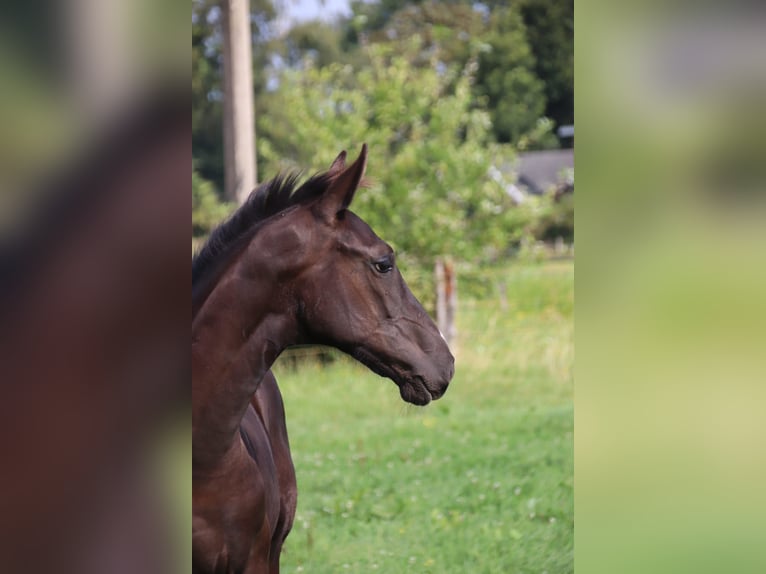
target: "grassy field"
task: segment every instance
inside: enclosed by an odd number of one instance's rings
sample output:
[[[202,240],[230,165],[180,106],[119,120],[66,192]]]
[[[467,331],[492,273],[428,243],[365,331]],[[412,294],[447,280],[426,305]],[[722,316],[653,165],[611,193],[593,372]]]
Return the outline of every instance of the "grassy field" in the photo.
[[[283,362],[274,367],[285,399],[292,450],[298,477],[299,497],[295,526],[283,552],[283,573],[351,573],[564,573],[573,571],[573,266],[570,261],[534,265],[511,265],[494,277],[507,285],[507,304],[504,309],[497,300],[460,300],[456,377],[444,398],[422,410],[402,403],[394,383],[376,376],[346,358],[325,366],[310,364],[295,370]]]

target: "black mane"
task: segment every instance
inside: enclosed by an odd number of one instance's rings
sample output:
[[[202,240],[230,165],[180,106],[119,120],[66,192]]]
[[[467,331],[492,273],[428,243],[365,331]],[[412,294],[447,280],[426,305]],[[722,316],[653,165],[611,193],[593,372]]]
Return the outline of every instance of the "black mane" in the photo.
[[[330,173],[321,173],[310,178],[295,190],[301,173],[293,173],[284,175],[280,175],[256,188],[242,205],[226,220],[214,229],[203,246],[192,258],[192,287],[203,279],[221,256],[251,232],[254,228],[267,219],[297,205],[301,205],[319,197],[325,192],[332,180]]]

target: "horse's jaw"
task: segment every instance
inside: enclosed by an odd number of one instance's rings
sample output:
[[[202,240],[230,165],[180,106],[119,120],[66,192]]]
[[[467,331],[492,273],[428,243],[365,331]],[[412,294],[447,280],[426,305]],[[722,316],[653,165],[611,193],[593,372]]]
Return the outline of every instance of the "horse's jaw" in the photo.
[[[438,385],[431,383],[421,375],[414,374],[391,362],[385,362],[362,346],[357,346],[350,354],[357,360],[366,366],[372,371],[380,376],[391,379],[399,388],[401,398],[406,402],[418,406],[426,406],[433,400],[439,399],[447,388],[447,384]]]

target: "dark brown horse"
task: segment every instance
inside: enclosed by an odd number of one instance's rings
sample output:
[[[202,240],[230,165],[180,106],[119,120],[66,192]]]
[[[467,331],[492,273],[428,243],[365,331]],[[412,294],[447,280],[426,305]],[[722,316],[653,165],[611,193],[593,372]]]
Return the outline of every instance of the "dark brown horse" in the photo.
[[[403,400],[421,406],[443,395],[453,374],[454,359],[436,327],[406,285],[395,264],[394,252],[359,218],[348,210],[366,168],[366,145],[356,161],[346,168],[344,151],[327,172],[311,178],[294,192],[295,178],[279,178],[259,188],[228,222],[219,227],[193,262],[192,283],[193,476],[193,561],[195,573],[278,573],[280,549],[294,518],[296,493],[281,400],[270,366],[284,349],[294,344],[325,344],[339,348],[398,385]]]

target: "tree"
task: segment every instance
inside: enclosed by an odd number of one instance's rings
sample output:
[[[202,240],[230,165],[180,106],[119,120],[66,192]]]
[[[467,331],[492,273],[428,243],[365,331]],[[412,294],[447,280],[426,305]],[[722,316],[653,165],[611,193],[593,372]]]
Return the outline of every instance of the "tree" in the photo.
[[[487,105],[491,111],[494,131],[498,141],[518,143],[523,137],[532,133],[545,112],[545,85],[535,74],[535,59],[526,37],[526,30],[520,12],[511,8],[498,8],[492,14],[489,21],[489,29],[484,38],[486,44],[480,55],[476,91],[481,96],[487,98]]]
[[[320,21],[311,21],[298,24],[292,27],[285,36],[279,50],[287,66],[292,67],[300,66],[304,59],[309,58],[317,65],[321,67],[336,62],[346,61],[348,55],[342,43],[342,33],[338,26]]]
[[[192,173],[192,239],[198,239],[203,238],[209,234],[212,229],[223,220],[231,210],[233,206],[221,202],[218,198],[211,183],[204,180],[193,168]]]
[[[492,115],[494,137],[501,142],[517,144],[523,140],[528,147],[556,147],[557,143],[550,133],[539,129],[540,121],[544,118],[546,107],[546,86],[538,76],[536,59],[527,37],[527,32],[522,13],[515,3],[506,7],[502,3],[477,3],[465,1],[429,0],[412,3],[395,0],[385,0],[376,4],[358,3],[353,4],[356,16],[353,21],[359,37],[370,43],[384,43],[396,48],[403,39],[418,36],[421,40],[421,52],[412,63],[424,67],[464,66],[474,55],[479,54],[479,68],[473,90],[474,94]]]
[[[216,183],[220,190],[223,186],[222,108],[221,87],[220,36],[218,28],[217,4],[209,0],[193,0],[192,5],[192,147],[196,165],[201,176]]]
[[[543,81],[547,103],[545,113],[559,125],[574,123],[574,0],[521,0],[519,7],[527,30],[527,37],[535,58],[536,75]]]
[[[470,3],[431,0],[414,4],[405,3],[389,16],[384,26],[376,30],[369,30],[366,35],[367,42],[389,44],[395,49],[398,44],[414,36],[419,37],[421,49],[414,63],[423,66],[435,65],[450,66],[464,66],[473,54],[486,28],[482,14],[474,9]]]

